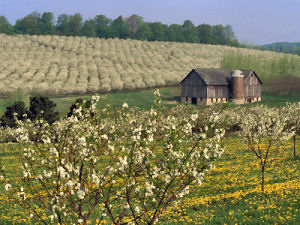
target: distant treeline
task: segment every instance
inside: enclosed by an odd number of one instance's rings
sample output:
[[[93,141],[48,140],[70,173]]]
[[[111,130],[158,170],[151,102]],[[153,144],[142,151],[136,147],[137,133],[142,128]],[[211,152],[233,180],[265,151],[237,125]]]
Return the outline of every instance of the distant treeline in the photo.
[[[98,15],[91,19],[83,20],[81,14],[77,13],[73,15],[61,14],[55,21],[53,13],[49,12],[40,13],[34,12],[16,21],[15,25],[11,25],[5,16],[0,16],[0,33],[11,34],[47,35],[83,36],[91,37],[108,38],[132,39],[152,41],[158,41],[181,42],[197,43],[214,44],[236,46],[239,46],[239,42],[236,38],[232,28],[230,25],[216,25],[212,26],[207,24],[203,24],[196,26],[189,20],[184,21],[182,25],[175,24],[167,25],[160,22],[145,22],[142,17],[135,14],[126,18],[120,16],[114,20],[110,19],[103,15]]]
[[[260,48],[259,49],[263,50],[267,50],[279,52],[295,54],[300,55],[300,42],[280,42],[276,43],[268,44],[260,46]]]

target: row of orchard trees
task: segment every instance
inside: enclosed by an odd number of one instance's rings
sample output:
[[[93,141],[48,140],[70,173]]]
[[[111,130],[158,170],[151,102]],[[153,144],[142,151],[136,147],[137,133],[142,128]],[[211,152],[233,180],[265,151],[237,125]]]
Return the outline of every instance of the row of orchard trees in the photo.
[[[121,108],[112,108],[108,106],[100,110],[96,110],[96,103],[100,97],[94,96],[90,105],[83,101],[75,107],[72,115],[50,125],[43,120],[37,120],[33,123],[29,120],[19,122],[19,127],[14,131],[19,142],[25,144],[21,152],[22,169],[23,175],[17,180],[10,180],[5,174],[2,178],[7,195],[11,197],[25,209],[29,211],[30,217],[40,223],[47,224],[51,221],[62,224],[86,224],[91,217],[96,218],[99,223],[103,220],[108,220],[113,224],[153,224],[158,221],[161,213],[177,199],[181,198],[189,193],[189,186],[193,183],[201,184],[204,176],[213,166],[213,161],[222,155],[224,148],[221,141],[227,131],[237,131],[244,139],[248,149],[254,153],[260,161],[262,172],[262,192],[264,188],[264,169],[272,146],[278,146],[294,136],[299,127],[300,104],[288,105],[281,109],[259,106],[248,109],[240,108],[220,111],[215,108],[208,108],[201,111],[187,106],[179,106],[169,109],[163,109],[159,94],[156,90],[154,94],[156,107],[146,111],[128,107],[125,102]]]
[[[59,94],[82,93],[100,91],[105,91],[142,88],[149,87],[171,85],[178,83],[186,74],[188,70],[196,65],[202,65],[206,67],[212,66],[216,66],[216,62],[211,63],[204,59],[205,53],[200,57],[200,52],[193,50],[192,46],[186,46],[186,49],[192,57],[186,57],[185,52],[177,51],[174,43],[172,47],[167,44],[151,43],[136,41],[128,41],[116,39],[111,39],[107,40],[51,36],[20,36],[16,37],[2,36],[1,53],[0,57],[5,62],[0,66],[1,94],[7,94],[15,90],[20,87],[29,92],[53,94]]]
[[[53,95],[58,94],[89,93],[98,91],[107,92],[112,90],[135,89],[179,84],[191,69],[199,67],[208,68],[220,68],[220,62],[226,52],[230,51],[237,52],[236,48],[224,46],[192,44],[188,43],[154,42],[148,42],[135,40],[105,39],[80,37],[52,36],[48,35],[42,36],[33,36],[25,35],[11,36],[0,34],[0,94],[7,95],[20,88],[29,93],[49,94]],[[255,50],[241,49],[241,54],[254,55],[261,65],[268,61],[276,64],[281,55],[273,52],[264,52]],[[249,65],[238,64],[238,61],[234,67],[254,69]],[[294,63],[289,65],[299,64],[300,57],[289,57]],[[230,67],[235,60],[229,58],[223,67]],[[264,73],[255,66],[254,70],[258,69],[260,78],[273,73]]]
[[[1,52],[0,57],[5,62],[0,66],[1,94],[8,94],[20,87],[29,92],[39,93],[56,94],[84,93],[88,92],[143,88],[148,87],[171,85],[178,83],[186,74],[190,68],[197,64],[210,65],[207,61],[196,56],[200,53],[192,52],[188,54],[198,54],[189,61],[184,54],[179,51],[175,50],[175,46],[170,46],[156,43],[150,44],[139,41],[124,41],[116,39],[105,40],[67,37],[49,36],[38,37],[20,36],[16,37],[2,36]],[[192,45],[187,48],[192,50]]]
[[[220,24],[212,26],[207,24],[203,24],[196,26],[189,20],[184,21],[183,25],[173,24],[168,26],[159,22],[145,22],[142,17],[135,15],[125,18],[121,16],[113,20],[110,19],[103,15],[97,15],[93,18],[84,21],[82,17],[79,13],[72,15],[63,14],[59,15],[55,25],[54,15],[50,12],[45,12],[41,15],[40,13],[34,12],[25,17],[16,21],[14,26],[10,25],[6,18],[4,16],[0,16],[0,33],[13,34],[47,35],[83,36],[105,38],[116,38],[126,39],[128,38],[141,40],[156,41],[184,42],[195,43],[202,43],[226,45],[238,46],[239,45],[232,28],[230,25],[224,26]]]

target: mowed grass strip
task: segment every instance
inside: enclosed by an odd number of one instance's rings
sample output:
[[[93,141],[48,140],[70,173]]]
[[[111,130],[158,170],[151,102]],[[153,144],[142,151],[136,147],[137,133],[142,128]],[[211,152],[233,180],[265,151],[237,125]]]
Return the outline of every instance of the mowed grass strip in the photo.
[[[300,183],[299,179],[300,175],[299,155],[295,160],[292,153],[293,145],[292,140],[278,150],[272,149],[265,174],[266,178],[265,189],[265,193],[262,193],[260,188],[261,176],[259,162],[254,154],[248,151],[242,140],[236,137],[229,137],[224,140],[226,147],[226,151],[222,158],[215,163],[215,168],[210,174],[206,176],[201,186],[192,186],[191,190],[189,195],[179,202],[174,202],[172,206],[162,213],[160,224],[168,225],[191,224],[299,224],[300,218]],[[4,188],[0,187],[0,224],[31,224],[30,220],[27,214],[4,195]],[[0,156],[2,161],[12,177],[16,174],[20,174],[20,162],[18,158],[19,145],[0,144]],[[298,135],[297,140],[297,149],[300,149],[300,138]],[[93,224],[97,218],[93,218],[89,223]]]
[[[142,109],[149,109],[154,106],[153,95],[154,89],[149,89],[145,90],[127,91],[117,92],[103,93],[99,93],[100,99],[98,106],[98,108],[103,108],[107,104],[118,107],[119,106],[126,102],[130,107],[138,107]],[[289,102],[293,103],[300,102],[300,96],[282,96],[266,92],[262,92],[262,101],[257,103],[245,104],[246,107],[253,105],[260,104],[264,104],[270,106],[282,106]],[[65,116],[69,112],[70,106],[74,103],[77,98],[82,98],[91,99],[93,95],[74,95],[54,97],[49,97],[51,101],[55,102],[57,105],[56,110],[60,112],[60,116]],[[168,106],[173,106],[180,103],[181,90],[180,86],[175,86],[171,87],[160,88],[160,92],[162,100],[163,105]],[[11,99],[7,97],[0,97],[0,116],[3,115],[6,110],[6,107],[10,106],[15,100],[14,98]],[[23,102],[24,100],[28,108],[29,102],[29,96],[24,96]]]

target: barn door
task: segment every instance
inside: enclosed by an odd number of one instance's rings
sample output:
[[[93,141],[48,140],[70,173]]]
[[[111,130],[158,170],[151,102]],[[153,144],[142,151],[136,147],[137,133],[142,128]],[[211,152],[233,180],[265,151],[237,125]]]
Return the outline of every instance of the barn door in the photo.
[[[196,105],[197,103],[197,98],[191,98],[191,103]]]

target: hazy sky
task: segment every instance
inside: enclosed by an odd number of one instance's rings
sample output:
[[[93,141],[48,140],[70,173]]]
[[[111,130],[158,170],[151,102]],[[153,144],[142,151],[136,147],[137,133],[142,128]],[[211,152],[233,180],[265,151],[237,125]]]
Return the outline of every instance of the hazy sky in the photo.
[[[133,14],[137,14],[143,17],[145,21],[153,22],[158,21],[167,24],[182,24],[184,20],[190,19],[196,25],[204,23],[212,25],[218,24],[227,25],[231,25],[239,41],[247,41],[251,43],[260,44],[283,41],[296,41],[300,42],[300,0],[0,0],[0,15],[7,17],[10,23],[14,24],[16,19],[21,18],[34,11],[41,13],[47,11],[53,12],[56,17],[63,13],[72,14],[79,12],[85,19],[93,17],[98,14],[103,14],[112,19],[114,19],[120,15],[126,17]]]

